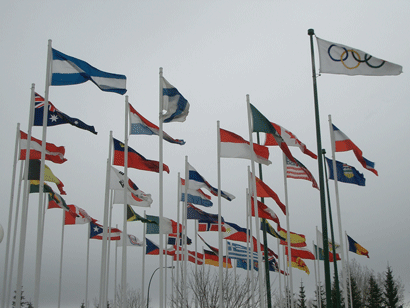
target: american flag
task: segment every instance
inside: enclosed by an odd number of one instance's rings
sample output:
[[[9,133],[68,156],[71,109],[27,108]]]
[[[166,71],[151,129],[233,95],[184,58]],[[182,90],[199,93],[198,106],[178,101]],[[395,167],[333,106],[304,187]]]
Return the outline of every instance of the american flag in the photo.
[[[318,185],[313,176],[310,172],[302,163],[295,159],[297,163],[297,164],[291,161],[287,158],[286,159],[286,163],[287,167],[286,169],[287,174],[287,178],[302,179],[307,180],[312,182],[312,186],[315,188],[319,189]]]

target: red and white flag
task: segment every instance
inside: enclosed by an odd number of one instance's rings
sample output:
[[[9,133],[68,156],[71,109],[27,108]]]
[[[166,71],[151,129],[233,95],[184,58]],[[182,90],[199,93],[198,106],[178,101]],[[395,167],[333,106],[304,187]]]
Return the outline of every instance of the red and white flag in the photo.
[[[293,133],[283,127],[280,126],[272,122],[270,123],[273,125],[277,132],[282,138],[288,146],[295,146],[299,147],[302,152],[307,155],[315,159],[317,159],[317,155],[307,149],[306,145],[299,140]],[[266,134],[265,146],[277,146],[278,144],[272,134]]]
[[[220,148],[220,156],[227,158],[238,158],[251,159],[250,143],[238,135],[229,131],[220,128],[220,139],[221,143]],[[270,165],[272,163],[269,159],[269,150],[267,147],[253,143],[253,147],[255,155],[255,162],[266,165]]]
[[[95,221],[91,216],[89,216],[87,212],[83,209],[72,204],[67,205],[70,211],[65,212],[65,225],[85,224],[90,222],[94,220]]]
[[[65,150],[64,146],[57,146],[51,143],[46,143],[46,150],[45,159],[51,161],[55,163],[60,164],[64,163],[68,159],[64,158]],[[30,149],[30,159],[41,159],[42,141],[31,136]],[[28,143],[27,141],[28,135],[24,132],[20,130],[20,155],[19,160],[26,160],[26,151]]]
[[[258,212],[259,218],[262,218],[271,220],[275,222],[280,226],[280,223],[278,218],[274,211],[267,206],[265,204],[258,200],[257,202],[258,206]],[[254,202],[253,198],[251,198],[252,210],[252,216],[255,217]]]
[[[291,161],[287,158],[286,159],[286,168],[287,178],[302,179],[307,180],[312,182],[312,186],[315,188],[319,189],[318,185],[312,174],[310,172],[304,165],[297,160],[295,159],[297,162],[297,164]]]

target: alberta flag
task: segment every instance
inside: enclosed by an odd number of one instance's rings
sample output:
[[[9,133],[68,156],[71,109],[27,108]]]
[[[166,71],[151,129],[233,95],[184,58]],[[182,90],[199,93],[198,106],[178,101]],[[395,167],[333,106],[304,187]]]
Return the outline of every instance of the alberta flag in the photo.
[[[363,174],[359,172],[353,167],[339,161],[336,161],[337,177],[337,181],[346,183],[355,184],[361,186],[365,186],[365,179]],[[334,180],[333,160],[330,159],[326,157],[327,164],[329,169],[329,179]]]
[[[163,107],[166,113],[162,115],[162,119],[164,123],[175,122],[184,122],[189,112],[190,103],[183,97],[177,89],[168,82],[165,78],[161,77],[163,103]]]
[[[131,104],[129,104],[130,111],[129,116],[131,125],[130,126],[130,135],[159,135],[159,128],[155,125],[146,119],[139,113],[135,110]],[[163,132],[163,139],[171,143],[179,144],[180,145],[185,145],[185,140],[175,139],[168,135],[167,133]]]
[[[80,84],[90,80],[103,91],[114,92],[122,95],[126,93],[126,76],[122,75],[104,72],[97,69],[86,62],[62,53],[52,48],[52,76],[51,85],[54,86],[69,85]]]

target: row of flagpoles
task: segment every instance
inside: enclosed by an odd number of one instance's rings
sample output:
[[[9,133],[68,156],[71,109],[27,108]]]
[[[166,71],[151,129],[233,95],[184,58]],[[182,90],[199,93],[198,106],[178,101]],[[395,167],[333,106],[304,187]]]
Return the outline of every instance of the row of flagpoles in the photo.
[[[128,167],[159,173],[159,267],[160,275],[159,294],[160,308],[164,307],[164,250],[165,245],[164,241],[165,227],[169,221],[163,214],[163,172],[169,172],[169,167],[163,163],[163,140],[182,145],[184,140],[174,139],[163,131],[163,123],[184,122],[189,112],[190,103],[163,76],[161,67],[159,79],[159,123],[158,127],[141,116],[128,102],[128,96],[125,96],[125,135],[123,143],[110,136],[107,164],[103,224],[98,226],[95,219],[86,216],[77,208],[69,208],[61,196],[53,191],[44,181],[55,182],[61,194],[65,194],[62,183],[45,164],[45,160],[64,164],[64,148],[46,143],[48,126],[68,123],[94,133],[94,128],[77,119],[69,117],[49,102],[49,87],[53,85],[69,85],[91,81],[103,91],[126,94],[126,76],[102,72],[83,61],[66,55],[52,48],[49,40],[47,61],[46,82],[44,99],[36,93],[32,85],[30,103],[29,128],[27,134],[17,129],[9,217],[6,239],[5,273],[3,287],[2,308],[8,303],[11,287],[6,282],[11,280],[12,271],[8,264],[14,260],[14,239],[12,250],[10,240],[14,200],[17,158],[22,160],[20,182],[24,184],[21,213],[16,284],[16,307],[21,307],[21,295],[26,236],[28,197],[35,185],[33,181],[37,181],[39,197],[35,276],[34,307],[39,307],[45,204],[44,195],[49,198],[48,207],[61,207],[65,210],[63,227],[68,217],[81,218],[90,223],[90,237],[95,227],[99,232],[92,237],[102,239],[100,290],[99,303],[107,302],[107,290],[109,255],[109,245],[114,229],[122,233],[122,256],[121,281],[122,307],[126,307],[127,259],[127,212],[129,203],[136,201],[133,205],[149,207],[152,201],[149,195],[142,192],[128,177]],[[340,252],[344,285],[347,277],[343,236],[338,191],[338,182],[351,183],[364,186],[364,177],[353,167],[335,160],[335,152],[352,150],[362,166],[377,175],[373,162],[364,158],[360,149],[329,120],[332,150],[332,160],[322,155],[313,46],[313,30],[308,30],[311,37],[312,65],[317,133],[317,155],[312,152],[290,132],[269,120],[251,104],[248,95],[246,99],[248,114],[249,142],[236,134],[220,128],[217,122],[218,140],[217,170],[218,184],[216,189],[188,163],[188,157],[185,158],[185,183],[182,187],[178,176],[178,209],[176,250],[179,255],[179,237],[181,232],[186,246],[188,209],[192,209],[192,203],[209,204],[201,189],[205,188],[218,198],[218,223],[219,307],[223,307],[222,281],[223,273],[223,239],[230,239],[222,229],[233,228],[233,223],[224,222],[221,213],[222,198],[231,201],[235,196],[221,190],[220,157],[249,159],[251,163],[248,172],[249,181],[247,192],[250,207],[247,217],[255,217],[256,249],[254,245],[252,222],[247,220],[245,235],[248,250],[255,251],[260,265],[265,261],[267,271],[264,276],[260,270],[258,277],[260,307],[266,307],[262,290],[266,287],[266,304],[270,308],[269,256],[266,238],[262,245],[260,237],[260,219],[276,221],[278,231],[283,230],[276,214],[256,197],[272,197],[286,216],[285,244],[288,257],[290,291],[293,295],[292,263],[300,262],[299,267],[304,268],[302,257],[292,262],[293,253],[299,254],[292,244],[286,182],[288,178],[311,180],[313,187],[320,190],[322,221],[322,235],[327,301],[330,301],[329,244],[327,229],[325,190],[323,166],[328,165],[330,179],[334,179],[339,232]],[[399,75],[402,70],[401,66],[372,57],[362,51],[346,46],[325,41],[317,38],[321,72],[354,75]],[[266,145],[278,145],[283,152],[283,162],[285,189],[285,204],[263,181],[260,167],[260,179],[256,178],[255,163],[269,165],[269,152]],[[159,135],[159,162],[148,160],[128,146],[128,134]],[[114,168],[110,164],[124,166],[124,171],[119,178],[122,183],[123,223],[123,230],[111,228],[110,200],[119,199],[121,194],[113,191],[111,179]],[[319,174],[319,186],[305,166],[292,155],[288,146],[297,146],[306,155],[318,160]],[[31,134],[32,125],[43,126],[42,140],[33,140]],[[366,254],[365,250],[355,242],[351,248],[349,236],[349,251]],[[185,245],[183,270],[186,285],[188,251]],[[181,230],[179,220],[179,205],[183,189],[184,193]],[[259,133],[266,133],[265,146],[259,145]],[[253,132],[258,133],[258,143],[253,142]],[[17,206],[14,230],[16,235],[18,208]],[[50,119],[54,119],[60,123],[50,125]],[[265,195],[259,193],[261,186],[265,188]],[[61,263],[64,232],[62,228]],[[20,186],[16,205],[20,203]],[[345,285],[344,297],[347,302],[347,289]],[[265,236],[267,228],[264,222],[263,227]],[[206,223],[217,223],[214,219]],[[61,272],[60,268],[60,294],[61,290]],[[144,232],[143,246],[146,241]],[[295,307],[292,298],[291,307]],[[333,236],[331,242],[335,243]]]

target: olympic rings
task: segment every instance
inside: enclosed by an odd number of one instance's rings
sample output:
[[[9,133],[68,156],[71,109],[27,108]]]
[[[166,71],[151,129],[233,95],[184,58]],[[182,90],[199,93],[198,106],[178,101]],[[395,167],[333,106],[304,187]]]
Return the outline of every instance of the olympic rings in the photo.
[[[371,68],[372,68],[376,69],[381,67],[386,63],[383,59],[380,65],[373,65],[369,63],[369,61],[372,57],[371,55],[367,54],[364,55],[364,60],[361,60],[360,54],[355,50],[351,49],[348,50],[344,47],[338,46],[335,44],[333,44],[329,46],[328,50],[328,54],[331,59],[336,62],[340,62],[348,69],[354,69],[358,67],[361,63],[365,63]],[[338,47],[343,49],[344,50],[339,59],[332,57],[331,52],[332,47]],[[348,59],[349,53],[350,52],[354,60],[357,61],[357,65],[352,67],[348,67],[344,62]]]

